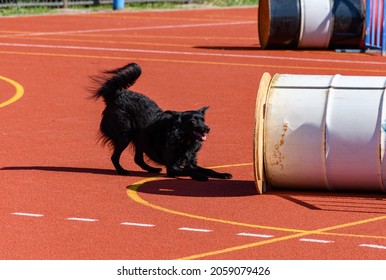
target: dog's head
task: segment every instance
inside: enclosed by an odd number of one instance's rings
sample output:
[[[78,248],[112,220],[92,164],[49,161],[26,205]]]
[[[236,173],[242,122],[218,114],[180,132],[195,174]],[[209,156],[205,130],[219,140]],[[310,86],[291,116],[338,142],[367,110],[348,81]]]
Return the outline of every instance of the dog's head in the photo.
[[[210,129],[205,123],[205,111],[210,107],[206,106],[196,111],[192,110],[193,111],[188,111],[182,112],[181,119],[181,123],[184,130],[191,139],[197,140],[201,142],[206,140],[206,134],[209,133]]]

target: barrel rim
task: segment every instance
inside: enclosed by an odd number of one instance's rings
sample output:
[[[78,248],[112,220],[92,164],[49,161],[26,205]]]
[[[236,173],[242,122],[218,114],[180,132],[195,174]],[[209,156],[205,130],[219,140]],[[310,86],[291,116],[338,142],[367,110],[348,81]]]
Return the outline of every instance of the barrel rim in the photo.
[[[254,172],[256,188],[259,195],[265,192],[267,187],[267,182],[264,169],[264,134],[265,112],[265,107],[267,99],[268,92],[270,88],[271,84],[272,77],[269,73],[265,72],[262,76],[260,82],[257,95],[255,110],[255,120],[254,135],[253,156]]]

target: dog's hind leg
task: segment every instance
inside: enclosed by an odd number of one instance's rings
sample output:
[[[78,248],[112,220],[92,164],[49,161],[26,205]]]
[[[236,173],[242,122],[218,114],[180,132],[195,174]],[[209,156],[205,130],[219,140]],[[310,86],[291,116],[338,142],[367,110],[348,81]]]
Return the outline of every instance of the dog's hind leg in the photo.
[[[120,164],[120,159],[122,152],[126,149],[130,142],[131,141],[127,140],[121,141],[123,140],[114,143],[114,150],[113,154],[111,158],[113,164],[116,170],[119,175],[125,175],[125,176],[129,175],[129,171],[123,168]]]
[[[162,169],[160,168],[155,168],[148,165],[144,160],[143,155],[143,151],[142,151],[138,148],[136,148],[134,160],[136,164],[142,168],[142,169],[152,173],[160,173]]]

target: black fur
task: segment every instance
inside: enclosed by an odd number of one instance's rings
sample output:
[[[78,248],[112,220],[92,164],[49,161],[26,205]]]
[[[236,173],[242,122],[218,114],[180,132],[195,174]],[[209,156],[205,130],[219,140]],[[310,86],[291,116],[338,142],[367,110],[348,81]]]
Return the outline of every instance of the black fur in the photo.
[[[100,86],[94,93],[95,98],[103,97],[106,106],[103,112],[100,128],[103,141],[113,146],[113,154],[111,159],[118,174],[129,175],[129,171],[125,170],[119,163],[122,152],[132,143],[135,149],[134,162],[143,169],[150,172],[161,172],[161,168],[155,168],[148,165],[144,160],[144,153],[154,162],[166,166],[167,176],[188,176],[196,180],[206,181],[209,177],[225,179],[230,179],[233,175],[226,173],[221,173],[197,165],[197,153],[201,146],[201,142],[205,140],[210,128],[205,124],[204,115],[208,107],[204,107],[196,111],[177,112],[173,111],[163,111],[154,101],[143,95],[127,89],[132,86],[141,74],[139,65],[132,63],[121,68],[104,72],[105,75],[94,79],[99,82]]]

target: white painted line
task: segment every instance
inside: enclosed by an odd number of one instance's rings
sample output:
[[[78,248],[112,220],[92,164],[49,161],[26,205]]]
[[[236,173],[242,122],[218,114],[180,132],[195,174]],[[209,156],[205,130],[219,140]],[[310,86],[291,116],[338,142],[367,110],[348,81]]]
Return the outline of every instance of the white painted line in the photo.
[[[386,250],[386,246],[377,245],[373,244],[362,244],[358,246],[362,247],[366,247],[378,249],[382,249]]]
[[[71,218],[67,218],[67,220],[74,221],[79,221],[90,222],[94,222],[98,221],[97,219],[85,218],[69,217]]]
[[[347,60],[328,59],[324,59],[297,57],[288,57],[260,55],[246,55],[240,54],[218,53],[194,52],[167,51],[155,50],[136,49],[116,48],[92,47],[62,45],[33,44],[11,43],[7,43],[1,42],[0,46],[22,47],[33,48],[64,49],[80,50],[101,51],[123,52],[136,53],[149,53],[156,54],[179,55],[198,56],[219,57],[242,58],[268,59],[271,60],[298,61],[320,62],[329,63],[340,63],[353,64],[376,65],[386,65],[386,61],[369,61]]]
[[[45,215],[41,214],[29,213],[19,212],[15,212],[10,214],[21,216],[34,217],[42,217]]]
[[[325,244],[329,243],[332,243],[333,241],[328,240],[312,239],[304,238],[302,238],[298,240],[305,242],[323,243]]]
[[[187,231],[202,232],[212,232],[212,230],[205,229],[191,228],[185,227],[181,227],[183,228],[177,228],[180,230]]]
[[[41,36],[52,35],[75,34],[93,33],[104,32],[115,32],[120,31],[143,30],[166,29],[184,28],[201,27],[221,26],[232,25],[252,24],[256,24],[256,21],[240,21],[238,22],[233,22],[211,23],[192,24],[172,25],[150,26],[129,27],[121,28],[96,29],[80,30],[59,31],[55,32],[42,32],[30,33],[12,34],[8,34],[0,35],[0,37],[18,37]]]
[[[274,237],[273,235],[257,234],[250,233],[246,233],[242,232],[243,233],[239,233],[236,235],[241,236],[255,237],[264,238],[270,238]]]
[[[135,226],[142,227],[153,227],[156,225],[152,224],[148,224],[136,223],[126,222],[122,222],[121,225]]]

